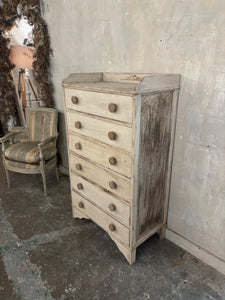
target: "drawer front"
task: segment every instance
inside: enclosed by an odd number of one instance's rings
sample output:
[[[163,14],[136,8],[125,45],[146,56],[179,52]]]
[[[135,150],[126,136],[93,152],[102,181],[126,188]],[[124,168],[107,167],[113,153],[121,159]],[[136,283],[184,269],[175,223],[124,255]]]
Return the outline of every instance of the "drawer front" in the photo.
[[[98,187],[75,174],[72,173],[70,174],[71,178],[71,184],[72,190],[73,190],[79,193],[83,196],[88,199],[92,202],[97,206],[102,209],[107,213],[114,217],[126,225],[129,226],[130,222],[130,206],[124,202],[121,201],[115,198],[111,195],[105,191],[102,190]]]
[[[111,235],[121,242],[127,246],[129,246],[129,229],[125,226],[120,223],[100,209],[93,204],[76,193],[72,191],[72,207],[73,209],[77,209],[84,213],[85,214],[92,220],[106,231]],[[83,207],[79,207],[82,206],[83,204]]]
[[[105,167],[123,175],[131,179],[131,156],[129,153],[119,149],[89,140],[79,135],[75,135],[69,134],[69,149],[77,154],[86,158],[91,161],[95,162]]]
[[[68,130],[77,133],[97,140],[102,142],[119,148],[127,151],[131,152],[132,146],[132,128],[125,126],[116,124],[101,120],[76,112],[67,112],[67,118]]]
[[[125,122],[132,123],[133,113],[133,98],[130,96],[117,95],[101,93],[84,91],[66,88],[65,89],[65,94],[66,108],[73,109],[78,111],[100,116],[107,118]],[[75,96],[77,98],[71,98]]]
[[[129,202],[131,201],[131,184],[130,180],[124,177],[117,175],[113,173],[86,161],[70,153],[69,157],[70,169],[72,172],[76,172],[77,174],[90,180],[97,183],[99,185],[115,194],[125,200]]]

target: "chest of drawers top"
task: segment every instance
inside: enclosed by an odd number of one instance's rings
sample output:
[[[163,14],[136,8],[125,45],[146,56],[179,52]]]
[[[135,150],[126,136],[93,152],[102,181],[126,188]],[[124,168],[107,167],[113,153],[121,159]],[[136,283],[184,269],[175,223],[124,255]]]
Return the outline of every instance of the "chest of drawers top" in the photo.
[[[75,109],[78,111],[96,115],[103,117],[125,122],[132,123],[133,119],[132,101],[132,97],[139,94],[144,94],[162,91],[179,89],[180,76],[172,74],[167,75],[155,74],[141,74],[119,73],[90,73],[86,74],[80,73],[73,73],[63,80],[63,85],[65,89],[65,94],[66,108],[71,109]],[[76,95],[74,95],[74,90],[76,90]]]
[[[179,89],[180,78],[180,74],[168,74],[134,73],[108,73],[100,72],[98,73],[73,73],[63,80],[62,85],[66,88],[72,88],[78,90],[83,90],[111,94],[115,94],[132,96],[134,95],[155,92],[170,90],[174,90]]]

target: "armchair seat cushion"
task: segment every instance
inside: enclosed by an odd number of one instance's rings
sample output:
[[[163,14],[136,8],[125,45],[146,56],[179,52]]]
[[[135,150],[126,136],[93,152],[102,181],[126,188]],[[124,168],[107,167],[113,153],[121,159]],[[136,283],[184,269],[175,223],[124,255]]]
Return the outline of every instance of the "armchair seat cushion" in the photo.
[[[40,164],[29,164],[15,161],[11,160],[5,159],[5,165],[8,169],[12,168],[12,167],[16,169],[32,171],[32,172],[37,171],[37,173],[40,169]]]
[[[9,160],[11,160],[24,163],[36,164],[36,163],[40,162],[40,160],[39,153],[40,155],[39,147],[37,146],[39,142],[20,142],[22,143],[17,143],[9,146],[5,151],[5,157]],[[48,144],[43,147],[44,160],[48,160],[56,156],[57,151],[56,147],[52,144]]]

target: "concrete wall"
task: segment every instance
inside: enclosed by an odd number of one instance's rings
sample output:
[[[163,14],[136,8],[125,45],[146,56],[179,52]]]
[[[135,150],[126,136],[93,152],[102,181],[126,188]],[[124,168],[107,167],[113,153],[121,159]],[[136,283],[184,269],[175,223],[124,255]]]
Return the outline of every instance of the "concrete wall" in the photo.
[[[60,124],[60,150],[63,165],[67,166],[66,141],[63,121],[63,98],[61,84],[62,79],[72,72],[90,72],[94,71],[178,73],[182,74],[175,148],[170,203],[168,221],[168,228],[173,232],[206,250],[207,254],[212,254],[224,264],[225,258],[225,147],[225,38],[224,34],[225,22],[225,0],[65,0],[44,0],[43,14],[48,23],[54,55],[51,68],[55,90],[55,99],[57,107],[61,113]]]

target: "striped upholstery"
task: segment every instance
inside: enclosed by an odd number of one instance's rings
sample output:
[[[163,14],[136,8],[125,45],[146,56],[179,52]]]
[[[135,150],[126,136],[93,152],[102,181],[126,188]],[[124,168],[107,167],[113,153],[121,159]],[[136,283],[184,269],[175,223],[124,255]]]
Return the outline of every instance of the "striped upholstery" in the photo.
[[[56,115],[57,113],[55,109],[49,109],[47,110],[43,108],[38,108],[38,110],[32,109],[28,109],[26,110],[27,122],[26,120],[27,127],[29,131],[29,140],[32,141],[40,141],[40,142],[47,138],[56,134],[57,130]]]
[[[18,134],[14,137],[13,142],[16,143],[24,142],[28,141],[28,134],[26,133],[20,133]]]
[[[5,157],[10,160],[12,160],[18,162],[33,164],[37,163],[40,161],[39,154],[39,150],[38,145],[37,147],[38,142],[21,142],[23,143],[18,143],[11,145],[6,149],[5,153]],[[57,151],[56,147],[52,144],[47,144],[47,145],[43,147],[44,160],[48,160],[55,156],[56,156]]]

